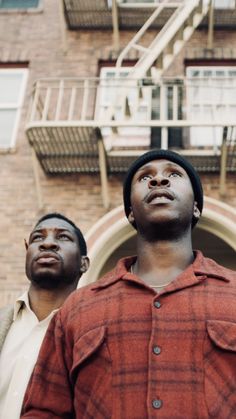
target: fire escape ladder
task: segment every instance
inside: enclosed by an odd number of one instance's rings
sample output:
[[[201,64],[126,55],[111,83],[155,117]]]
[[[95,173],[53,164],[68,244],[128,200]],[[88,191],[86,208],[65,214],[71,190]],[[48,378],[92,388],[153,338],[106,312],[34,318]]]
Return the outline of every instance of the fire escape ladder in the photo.
[[[159,79],[168,68],[185,44],[190,38],[197,27],[207,13],[209,8],[209,1],[203,0],[183,0],[180,4],[178,3],[172,15],[148,47],[141,46],[140,41],[157,17],[169,3],[168,0],[164,0],[154,11],[150,17],[121,53],[117,60],[116,67],[120,68],[124,59],[132,48],[136,49],[140,51],[140,57],[130,73],[129,76],[133,78],[138,79],[145,77],[151,69],[154,79]]]

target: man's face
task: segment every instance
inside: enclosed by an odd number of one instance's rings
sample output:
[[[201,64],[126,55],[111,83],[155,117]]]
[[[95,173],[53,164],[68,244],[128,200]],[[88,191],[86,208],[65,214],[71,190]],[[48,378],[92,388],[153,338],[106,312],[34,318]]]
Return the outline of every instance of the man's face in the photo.
[[[74,228],[70,224],[63,220],[58,218],[51,218],[43,221],[35,227],[30,236],[26,256],[26,274],[28,278],[32,283],[37,284],[40,288],[49,289],[63,288],[72,283],[81,276],[81,258],[78,240]]]
[[[131,211],[129,217],[131,223],[135,222],[138,230],[144,230],[149,226],[153,224],[164,225],[170,225],[169,223],[178,221],[186,226],[191,226],[192,217],[200,214],[196,204],[191,183],[186,171],[180,165],[167,160],[161,159],[151,161],[146,164],[137,170],[132,180],[131,189]]]

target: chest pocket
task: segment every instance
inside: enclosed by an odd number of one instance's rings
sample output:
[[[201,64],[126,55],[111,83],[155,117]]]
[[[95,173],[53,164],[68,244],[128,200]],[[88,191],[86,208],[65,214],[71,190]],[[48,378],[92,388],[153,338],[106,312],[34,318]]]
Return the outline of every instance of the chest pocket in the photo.
[[[90,417],[98,419],[110,418],[112,410],[112,365],[110,355],[107,344],[106,335],[106,328],[102,326],[93,329],[84,334],[81,338],[76,341],[73,350],[73,363],[70,372],[70,380],[74,393],[74,410],[80,419],[86,419]]]
[[[102,326],[93,329],[84,334],[81,338],[77,340],[74,346],[73,351],[73,362],[70,374],[72,380],[77,370],[92,357],[97,353],[98,357],[100,352],[105,343],[106,333],[106,327]]]
[[[206,323],[207,331],[204,347],[205,390],[206,396],[206,401],[210,417],[213,417],[219,419],[229,419],[236,418],[236,323],[225,321],[210,320]]]

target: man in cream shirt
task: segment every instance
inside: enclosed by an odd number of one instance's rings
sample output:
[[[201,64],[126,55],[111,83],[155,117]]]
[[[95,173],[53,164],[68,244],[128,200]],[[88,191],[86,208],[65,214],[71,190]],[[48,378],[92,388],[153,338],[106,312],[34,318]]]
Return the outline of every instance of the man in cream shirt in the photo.
[[[38,220],[26,244],[26,274],[30,282],[29,290],[22,295],[15,303],[14,307],[7,307],[0,310],[0,419],[19,419],[24,395],[46,331],[51,319],[70,293],[77,288],[78,281],[82,274],[87,271],[89,264],[85,240],[79,228],[69,219],[58,213],[50,213]]]

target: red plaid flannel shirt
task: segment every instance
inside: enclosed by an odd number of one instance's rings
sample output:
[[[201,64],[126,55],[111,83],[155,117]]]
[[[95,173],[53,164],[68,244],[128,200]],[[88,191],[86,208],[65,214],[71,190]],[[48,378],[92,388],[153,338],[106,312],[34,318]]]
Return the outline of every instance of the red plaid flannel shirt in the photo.
[[[172,419],[203,419],[207,418],[230,419],[236,418],[236,273],[223,268],[197,251],[197,256],[192,264],[158,295],[128,270],[135,258],[126,258],[119,261],[115,269],[98,282],[83,288],[72,294],[52,321],[45,339],[26,395],[22,418],[39,419],[65,418],[88,419],[143,419],[147,418]]]

